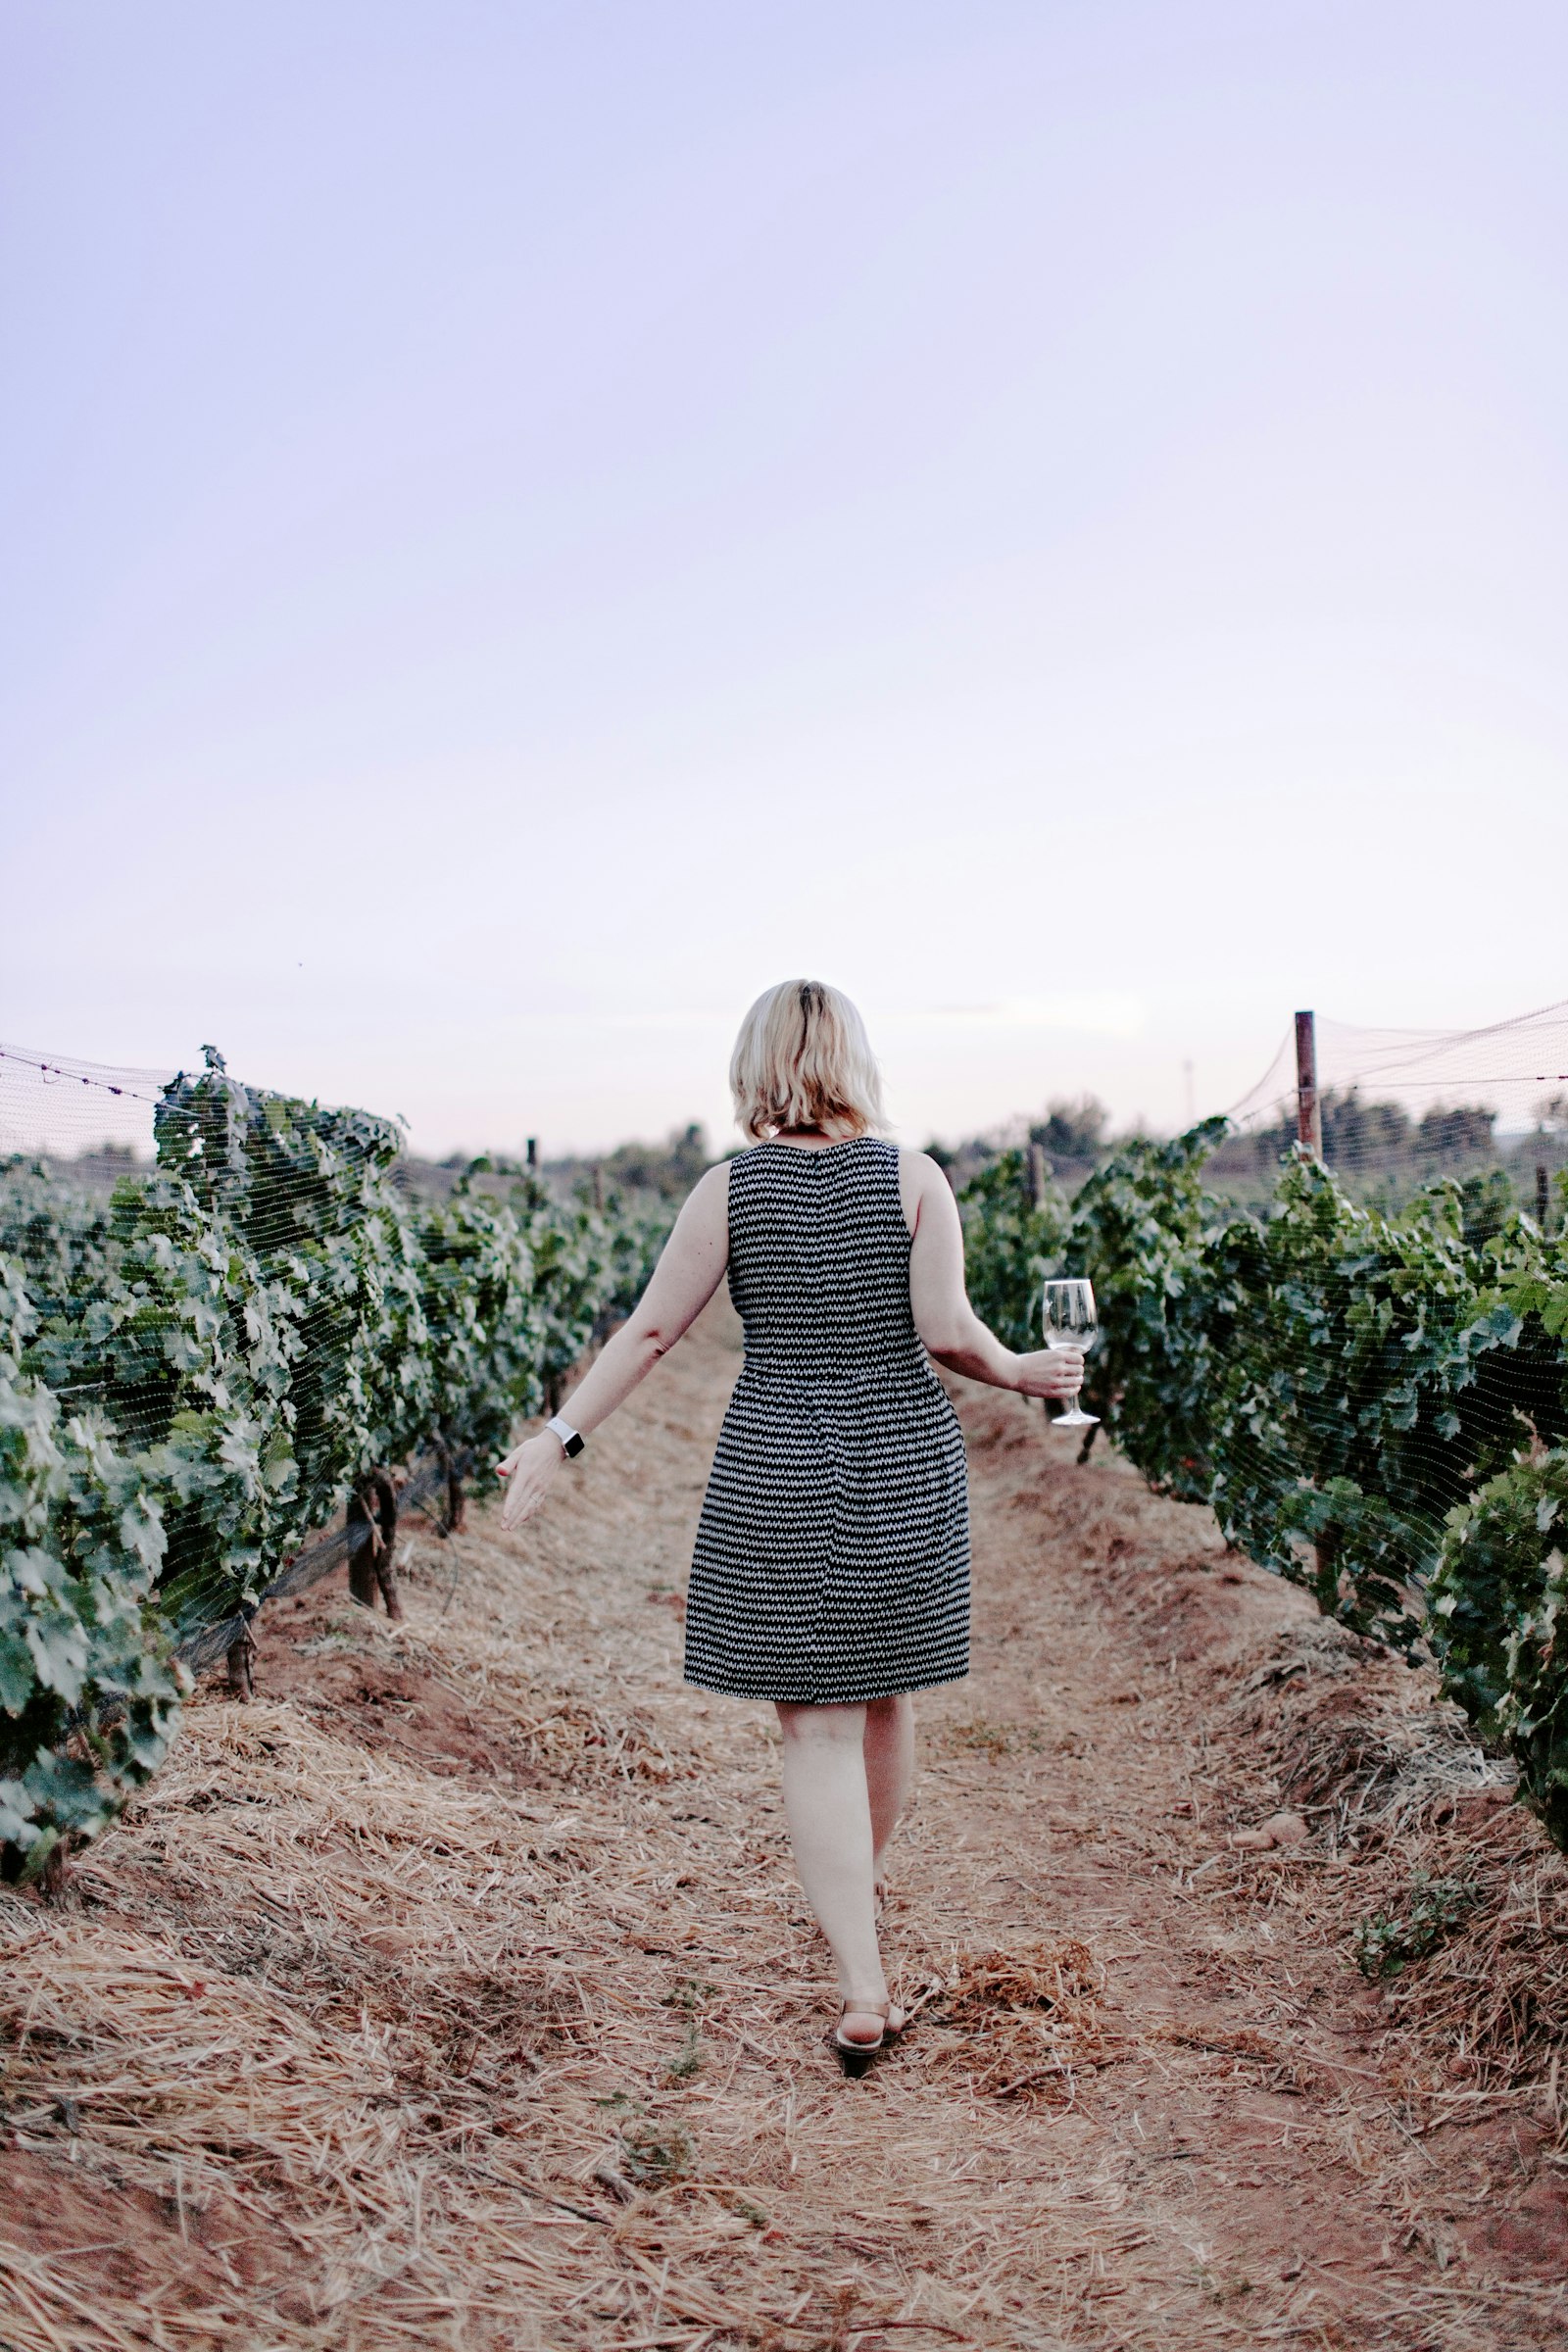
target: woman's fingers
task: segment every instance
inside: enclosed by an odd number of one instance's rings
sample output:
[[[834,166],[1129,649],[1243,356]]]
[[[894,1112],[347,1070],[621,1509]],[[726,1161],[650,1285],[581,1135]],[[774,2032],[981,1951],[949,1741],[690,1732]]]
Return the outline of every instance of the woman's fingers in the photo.
[[[501,1520],[504,1529],[513,1530],[534,1514],[543,1500],[551,1478],[564,1458],[554,1438],[525,1440],[496,1465],[498,1475],[506,1481]]]
[[[537,1507],[542,1497],[542,1488],[534,1487],[528,1482],[517,1482],[509,1488],[503,1504],[502,1523],[504,1528],[511,1529],[522,1523]]]
[[[1026,1361],[1025,1376],[1021,1384],[1025,1394],[1036,1396],[1059,1397],[1074,1395],[1083,1384],[1085,1366],[1083,1353],[1076,1349],[1036,1350]]]

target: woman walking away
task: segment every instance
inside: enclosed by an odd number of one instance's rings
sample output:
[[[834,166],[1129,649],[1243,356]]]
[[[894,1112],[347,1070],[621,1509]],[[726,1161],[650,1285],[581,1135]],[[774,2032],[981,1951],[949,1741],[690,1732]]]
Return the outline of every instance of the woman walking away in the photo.
[[[738,1121],[754,1147],[706,1173],[686,1201],[642,1300],[549,1425],[497,1465],[510,1482],[502,1521],[514,1528],[537,1509],[554,1476],[687,1330],[725,1275],[745,1329],[745,1361],[721,1429],[700,1523],[688,1594],[685,1680],[699,1689],[774,1703],[783,1736],[783,1794],[800,1880],[836,1963],[841,2009],[833,2038],[847,2072],[859,2073],[905,2024],[889,1995],[875,1928],[879,1876],[913,1775],[912,1691],[964,1678],[968,1669],[969,1592],[966,1470],[957,1421],[930,1363],[1034,1397],[1068,1396],[1082,1381],[1082,1359],[1071,1349],[1013,1354],[977,1319],[965,1297],[961,1228],[950,1187],[934,1160],[880,1138],[880,1080],[858,1010],[833,988],[795,980],[771,989],[746,1014],[730,1066]]]

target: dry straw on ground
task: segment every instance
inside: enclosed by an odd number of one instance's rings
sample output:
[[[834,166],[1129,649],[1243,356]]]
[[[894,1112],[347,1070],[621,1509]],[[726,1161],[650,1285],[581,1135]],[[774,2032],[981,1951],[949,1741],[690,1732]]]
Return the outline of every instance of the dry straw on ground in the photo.
[[[855,2084],[834,2068],[825,1965],[789,1875],[772,1739],[763,1715],[680,1690],[678,1593],[710,1439],[735,1359],[711,1327],[634,1401],[538,1530],[508,1541],[485,1516],[453,1546],[416,1524],[403,1568],[408,1623],[392,1629],[323,1592],[264,1621],[258,1702],[207,1699],[137,1814],[80,1863],[61,1902],[0,1899],[2,2340],[16,2352],[305,2352],[305,2347],[800,2352],[1117,2346],[1245,2352],[1276,2343],[1437,2352],[1568,2345],[1560,2099],[1568,1876],[1420,1679],[1364,1654],[1224,1551],[1204,1515],[1154,1502],[1113,1462],[1078,1472],[1010,1399],[971,1404],[980,1607],[974,1681],[927,1704],[922,1792],[894,1875],[887,1942],[912,2025],[897,2056]],[[1422,1955],[1374,1984],[1355,1965],[1369,1919],[1417,1934],[1409,1889],[1461,1881],[1473,1890]],[[1307,1824],[1299,1845],[1249,1854],[1228,1839],[1287,1805]]]

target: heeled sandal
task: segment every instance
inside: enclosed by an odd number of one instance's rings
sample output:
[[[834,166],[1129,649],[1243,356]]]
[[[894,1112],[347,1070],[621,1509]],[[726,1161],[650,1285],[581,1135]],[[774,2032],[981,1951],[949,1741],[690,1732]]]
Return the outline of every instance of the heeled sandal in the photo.
[[[862,2076],[874,2061],[899,2039],[906,2021],[902,2009],[898,2010],[898,2025],[892,2023],[896,2005],[890,1998],[879,2003],[846,1999],[841,2002],[838,2022],[829,2039],[845,2074],[853,2079]],[[877,2016],[884,2022],[875,2041],[865,2041],[844,2035],[843,2019],[850,2014]]]

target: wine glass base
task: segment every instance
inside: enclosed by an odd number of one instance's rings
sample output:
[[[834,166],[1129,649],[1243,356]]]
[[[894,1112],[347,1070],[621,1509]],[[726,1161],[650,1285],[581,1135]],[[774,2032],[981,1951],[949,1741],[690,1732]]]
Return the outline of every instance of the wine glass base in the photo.
[[[1052,1428],[1079,1428],[1099,1425],[1100,1416],[1089,1414],[1074,1407],[1070,1411],[1051,1417]]]

